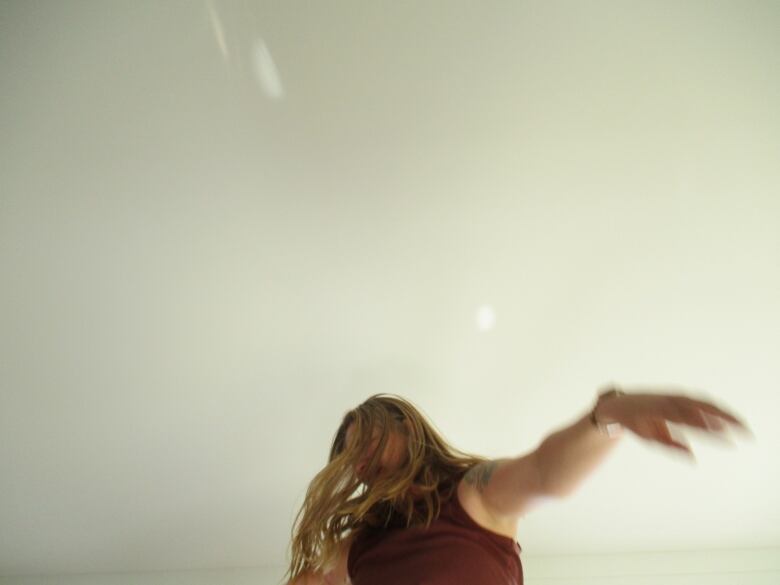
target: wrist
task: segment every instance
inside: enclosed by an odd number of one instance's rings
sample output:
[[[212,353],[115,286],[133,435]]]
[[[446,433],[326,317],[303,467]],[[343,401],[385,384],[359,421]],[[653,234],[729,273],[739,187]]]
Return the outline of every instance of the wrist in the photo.
[[[611,386],[599,393],[596,403],[590,413],[589,418],[592,425],[601,433],[611,437],[618,436],[622,430],[622,426],[611,413],[612,409],[615,404],[624,393],[615,386]]]

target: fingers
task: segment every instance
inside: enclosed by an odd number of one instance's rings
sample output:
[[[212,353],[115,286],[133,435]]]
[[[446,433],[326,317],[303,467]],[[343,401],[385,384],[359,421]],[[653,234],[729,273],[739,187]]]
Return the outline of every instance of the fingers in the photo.
[[[666,417],[670,422],[679,423],[706,430],[710,429],[708,423],[704,416],[703,412],[694,405],[692,401],[684,397],[674,397],[670,399],[667,407],[669,415]]]
[[[728,431],[734,428],[752,437],[752,433],[744,423],[734,415],[708,402],[687,397],[683,395],[646,395],[635,395],[634,403],[624,402],[622,411],[615,409],[621,416],[619,422],[640,437],[661,444],[689,457],[693,458],[693,454],[682,431],[684,426],[700,430],[713,439],[726,440],[730,437]]]
[[[669,402],[667,406],[668,420],[709,431],[718,432],[725,431],[729,423],[747,431],[746,425],[733,415],[709,403],[685,397],[669,397]]]
[[[725,420],[732,424],[747,430],[746,425],[735,416],[712,404],[696,400],[691,399],[692,402],[695,403],[697,407],[708,415],[714,416],[716,418]]]
[[[638,436],[646,440],[659,443],[667,447],[669,447],[692,458],[693,454],[683,435],[679,432],[673,432],[667,423],[663,418],[647,419],[639,423],[631,425],[628,428]]]
[[[666,422],[662,420],[657,420],[654,425],[655,434],[653,438],[657,441],[667,446],[682,452],[692,457],[693,455],[692,451],[681,435],[676,437],[672,433]]]

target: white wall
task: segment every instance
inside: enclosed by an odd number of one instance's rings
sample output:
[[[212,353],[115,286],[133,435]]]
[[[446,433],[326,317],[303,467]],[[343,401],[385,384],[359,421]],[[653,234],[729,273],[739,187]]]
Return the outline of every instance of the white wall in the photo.
[[[376,391],[399,392],[421,407],[457,448],[495,458],[519,454],[589,407],[599,384],[673,383],[713,397],[748,420],[757,440],[728,451],[694,441],[698,466],[682,463],[630,438],[576,495],[522,521],[525,554],[618,554],[629,551],[780,547],[780,394],[780,60],[780,1],[685,1],[429,2],[266,2],[255,0],[0,1],[0,575],[281,566],[294,518],[343,413]],[[283,571],[257,569],[226,573],[143,573],[48,579],[48,583],[274,583]],[[527,556],[529,583],[603,575],[612,564],[575,571],[572,559],[536,563]],[[271,51],[287,95],[271,99],[258,68],[258,41]],[[726,568],[666,562],[675,575],[727,574],[760,566],[753,558]],[[656,579],[649,567],[634,564],[609,579]],[[495,309],[496,327],[476,328],[474,312],[486,303]],[[545,566],[574,571],[563,576],[542,571]]]
[[[530,585],[588,585],[598,583],[606,583],[610,585],[716,585],[724,584],[759,585],[780,583],[780,548],[721,550],[576,556],[528,556],[524,561],[526,582]]]
[[[525,582],[529,585],[587,585],[601,583],[617,585],[775,585],[780,582],[780,548],[643,553],[612,555],[544,556],[523,555]],[[185,571],[34,577],[0,577],[1,585],[277,585],[285,568],[281,567],[268,567],[204,571]]]

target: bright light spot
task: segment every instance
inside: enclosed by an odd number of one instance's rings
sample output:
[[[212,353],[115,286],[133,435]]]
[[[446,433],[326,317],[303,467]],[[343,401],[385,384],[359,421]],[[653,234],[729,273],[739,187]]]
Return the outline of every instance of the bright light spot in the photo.
[[[485,305],[478,308],[476,315],[476,321],[478,329],[482,331],[486,331],[491,329],[494,327],[496,318],[495,312],[492,307],[488,305]]]
[[[210,0],[207,5],[212,26],[217,44],[225,60],[229,61],[229,53],[226,42],[223,24],[216,9]]]
[[[278,70],[268,49],[262,39],[258,39],[255,43],[254,48],[254,62],[255,72],[258,82],[269,98],[274,99],[280,99],[284,97],[284,89],[282,85]]]

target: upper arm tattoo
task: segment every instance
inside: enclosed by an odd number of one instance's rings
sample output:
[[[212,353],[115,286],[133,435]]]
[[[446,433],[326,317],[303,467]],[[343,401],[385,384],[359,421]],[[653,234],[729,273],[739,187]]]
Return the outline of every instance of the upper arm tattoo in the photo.
[[[485,461],[470,468],[464,476],[464,480],[469,484],[475,487],[480,493],[489,483],[493,473],[497,465],[497,461]]]

